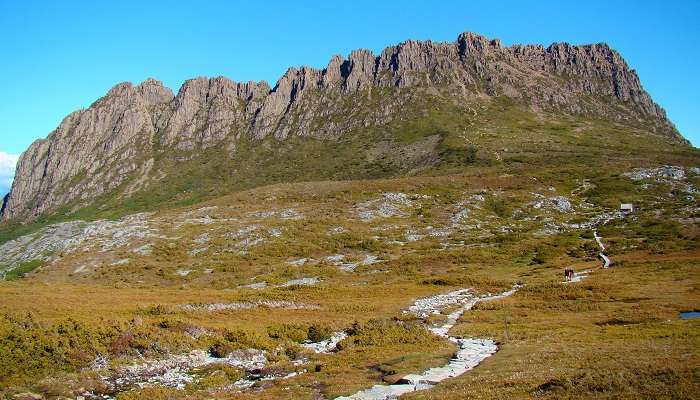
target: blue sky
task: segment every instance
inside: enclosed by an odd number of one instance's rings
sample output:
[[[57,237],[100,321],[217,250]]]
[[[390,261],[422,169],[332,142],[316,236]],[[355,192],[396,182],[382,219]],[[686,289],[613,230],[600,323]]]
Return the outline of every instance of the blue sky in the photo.
[[[365,1],[339,2],[299,0],[292,2],[179,1],[16,1],[0,0],[0,74],[3,78],[0,107],[0,193],[12,171],[6,165],[35,139],[46,136],[71,111],[86,107],[119,81],[139,82],[150,76],[161,80],[175,91],[185,79],[202,75],[224,75],[238,81],[267,79],[272,85],[289,66],[309,65],[323,68],[333,54],[347,55],[354,48],[368,48],[378,52],[386,46],[409,39],[455,40],[459,32],[470,31],[501,39],[505,44],[567,42],[581,44],[605,41],[618,50],[637,71],[645,87],[669,115],[680,131],[696,145],[700,145],[700,115],[697,98],[700,88],[700,27],[700,1],[594,1],[578,2],[544,1],[472,1]]]

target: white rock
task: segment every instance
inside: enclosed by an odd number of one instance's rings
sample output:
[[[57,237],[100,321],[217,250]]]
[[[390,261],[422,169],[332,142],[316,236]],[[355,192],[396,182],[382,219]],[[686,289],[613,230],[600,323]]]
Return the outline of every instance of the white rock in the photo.
[[[317,284],[320,280],[318,276],[314,276],[316,277],[307,277],[291,280],[288,281],[278,286],[282,287],[285,287],[299,285],[313,285]]]
[[[254,283],[246,285],[239,286],[239,288],[259,289],[263,289],[267,287],[268,286],[266,282],[256,282],[258,283]]]
[[[301,345],[306,348],[315,352],[316,353],[329,353],[336,349],[338,343],[347,337],[347,333],[343,331],[339,331],[332,334],[331,338],[318,342],[306,342]]]
[[[317,306],[281,300],[260,300],[252,302],[213,303],[207,304],[185,304],[180,306],[180,308],[186,311],[206,311],[211,312],[231,310],[238,310],[260,308],[276,308],[292,310],[301,309],[317,309]]]

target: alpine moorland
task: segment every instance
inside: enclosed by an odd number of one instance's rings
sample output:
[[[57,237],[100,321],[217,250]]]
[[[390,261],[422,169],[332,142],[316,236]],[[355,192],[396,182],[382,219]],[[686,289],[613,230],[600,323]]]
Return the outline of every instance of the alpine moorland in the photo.
[[[49,136],[34,143],[20,156],[11,192],[3,199],[0,250],[0,398],[23,399],[401,399],[693,399],[700,393],[700,320],[680,317],[700,308],[700,152],[689,144],[641,85],[638,76],[618,52],[605,44],[502,45],[500,41],[466,32],[452,42],[406,41],[375,54],[366,49],[331,58],[326,68],[292,67],[272,86],[266,82],[236,82],[224,77],[199,77],[186,81],[175,94],[156,79],[118,84],[87,108],[70,113]]]

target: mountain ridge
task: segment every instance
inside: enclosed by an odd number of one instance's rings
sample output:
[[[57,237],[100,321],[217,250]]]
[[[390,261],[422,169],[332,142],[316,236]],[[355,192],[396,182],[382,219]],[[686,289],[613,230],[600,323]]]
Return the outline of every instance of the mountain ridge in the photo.
[[[169,175],[158,163],[159,155],[167,153],[169,158],[187,161],[199,157],[198,153],[211,148],[221,148],[233,155],[240,149],[242,140],[285,139],[291,136],[335,140],[354,130],[391,125],[413,111],[420,117],[434,107],[425,99],[438,99],[439,108],[456,107],[466,114],[479,112],[491,99],[505,98],[524,105],[535,114],[546,112],[579,115],[594,115],[625,124],[642,124],[651,133],[672,144],[688,144],[666,117],[665,111],[644,90],[636,73],[617,52],[605,44],[574,46],[567,43],[504,46],[497,40],[467,32],[459,35],[455,42],[409,41],[385,48],[378,56],[368,50],[353,50],[348,57],[334,56],[323,70],[307,67],[289,68],[272,88],[266,81],[236,82],[224,77],[198,77],[185,81],[176,94],[156,79],[149,78],[137,85],[125,82],[116,85],[89,107],[69,114],[47,138],[37,140],[21,155],[12,189],[3,202],[2,220],[31,219],[71,203],[74,211],[115,190],[127,198]]]

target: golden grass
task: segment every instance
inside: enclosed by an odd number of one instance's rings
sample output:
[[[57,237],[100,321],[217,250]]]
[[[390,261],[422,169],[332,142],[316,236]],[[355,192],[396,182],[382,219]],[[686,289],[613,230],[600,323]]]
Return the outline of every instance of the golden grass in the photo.
[[[445,363],[455,348],[421,329],[401,329],[395,320],[409,321],[400,311],[420,297],[471,286],[481,293],[502,291],[517,282],[527,285],[511,298],[479,305],[456,325],[453,334],[498,339],[502,349],[473,371],[406,398],[692,398],[697,389],[699,321],[678,321],[678,311],[698,308],[700,288],[696,222],[685,228],[661,220],[653,212],[654,196],[642,197],[648,209],[638,214],[640,221],[621,220],[602,230],[616,265],[612,270],[597,270],[584,282],[562,286],[562,267],[571,266],[578,270],[597,267],[596,246],[589,231],[543,234],[535,232],[539,217],[528,221],[510,214],[532,199],[531,191],[547,194],[549,185],[577,200],[586,194],[569,195],[574,178],[597,177],[589,170],[563,171],[553,167],[539,169],[536,176],[496,174],[496,167],[461,175],[386,180],[284,184],[242,192],[188,208],[157,212],[152,219],[164,235],[178,240],[156,239],[152,255],[136,255],[127,248],[103,253],[90,251],[71,253],[17,281],[0,283],[0,313],[19,318],[30,313],[40,340],[57,341],[55,329],[69,322],[78,326],[76,337],[94,343],[94,348],[75,360],[72,345],[54,346],[71,357],[54,372],[48,369],[0,378],[0,399],[29,389],[52,397],[73,395],[80,386],[97,387],[93,374],[83,369],[95,351],[113,351],[117,363],[131,363],[139,350],[149,357],[219,344],[234,346],[255,345],[270,351],[272,369],[295,371],[290,362],[312,325],[325,332],[355,327],[358,333],[342,343],[340,352],[330,355],[309,355],[308,372],[292,379],[258,383],[262,390],[236,394],[216,389],[236,379],[240,371],[202,370],[202,380],[183,391],[154,388],[120,394],[120,399],[210,398],[273,399],[333,398]],[[426,232],[429,226],[448,226],[456,202],[485,189],[487,200],[481,209],[472,209],[470,216],[483,224],[479,231],[456,231],[448,240],[465,242],[463,247],[443,248],[439,236],[407,243],[406,230]],[[353,206],[391,191],[422,195],[407,215],[367,222],[358,220]],[[249,302],[260,300],[286,300],[314,307],[300,310],[261,308],[212,312],[182,310],[181,304]],[[226,234],[253,224],[263,231],[278,227],[284,234],[242,252],[223,250],[232,245]],[[384,263],[360,267],[353,273],[341,272],[324,257],[338,253],[357,260],[368,254],[380,256]],[[210,213],[221,222],[213,225],[184,225],[178,229],[174,221],[204,206],[219,206]],[[250,216],[254,211],[295,209],[306,216],[301,220],[259,219]],[[211,233],[210,250],[190,257],[194,239],[204,233]],[[212,338],[194,340],[181,333],[186,325],[216,332]],[[316,286],[273,287],[290,279],[320,276]],[[238,286],[263,280],[271,286],[263,290],[242,289]],[[84,274],[72,273],[77,266],[93,261],[97,267]],[[317,262],[301,266],[290,265],[287,261],[301,257],[313,258]],[[597,181],[602,193],[619,183],[611,179]],[[570,216],[556,213],[546,215],[558,223]],[[518,225],[513,233],[499,232],[501,225]],[[179,268],[191,268],[194,272],[184,277],[175,274]],[[333,227],[342,226],[347,232],[335,235],[327,234]],[[130,264],[110,266],[113,261],[129,257]],[[143,343],[157,343],[154,350]],[[130,342],[125,331],[137,338]]]
[[[700,320],[679,320],[678,312],[696,307],[700,300],[697,287],[700,282],[700,269],[691,254],[677,254],[678,258],[646,256],[644,260],[627,262],[611,270],[598,270],[582,283],[555,286],[542,284],[521,290],[495,310],[478,310],[465,316],[455,330],[463,335],[495,337],[501,344],[501,350],[470,373],[448,381],[432,390],[405,396],[409,399],[501,399],[546,398],[654,399],[667,398],[686,399],[695,398],[700,391],[698,378],[700,363]]]

